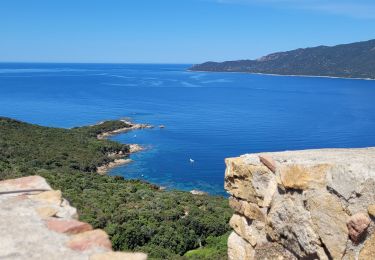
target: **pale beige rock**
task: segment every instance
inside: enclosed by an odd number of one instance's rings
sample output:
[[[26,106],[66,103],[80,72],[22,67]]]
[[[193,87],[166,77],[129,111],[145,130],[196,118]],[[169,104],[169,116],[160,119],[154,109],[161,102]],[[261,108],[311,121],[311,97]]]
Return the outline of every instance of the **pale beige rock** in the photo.
[[[245,155],[227,160],[225,187],[232,196],[230,200],[230,205],[236,213],[231,220],[231,225],[239,237],[247,243],[251,242],[254,246],[255,254],[250,259],[284,259],[275,248],[273,255],[272,245],[266,243],[275,242],[282,249],[292,252],[297,259],[319,259],[323,260],[334,259],[348,260],[363,259],[375,259],[374,247],[375,215],[375,147],[356,149],[326,149],[253,154]],[[367,228],[370,219],[362,217],[358,220],[355,216],[358,212],[367,213],[373,218]],[[232,243],[231,252],[244,252],[243,246],[239,247]],[[267,233],[266,241],[262,241],[259,230]],[[260,222],[261,218],[260,211],[266,219]],[[348,226],[350,230],[350,236],[354,241],[350,241]],[[349,216],[353,216],[348,223]]]
[[[77,209],[71,206],[69,202],[65,199],[63,199],[61,205],[61,207],[59,207],[59,211],[56,213],[56,217],[66,219],[74,219],[78,220],[79,215],[78,217]]]
[[[257,221],[253,221],[249,220],[242,216],[235,214],[234,214],[231,219],[229,224],[234,230],[239,235],[253,246],[256,246],[258,242],[259,243],[266,242],[265,224],[261,222]]]
[[[363,247],[360,252],[359,256],[359,260],[371,260],[375,259],[375,231],[366,241]]]
[[[55,207],[45,206],[47,207],[41,207],[36,209],[37,212],[39,216],[43,219],[47,219],[47,218],[55,216],[58,211],[59,210]]]
[[[253,172],[251,183],[255,190],[256,200],[257,200],[257,204],[262,207],[269,207],[270,204],[272,200],[273,196],[277,189],[277,183],[275,175],[267,169],[262,165],[262,166],[257,167]]]
[[[35,195],[29,195],[30,199],[43,202],[52,204],[56,205],[60,205],[62,201],[62,195],[61,191],[57,190],[53,190],[49,191],[43,192],[42,193]]]
[[[359,190],[361,184],[365,175],[362,175],[363,171],[358,169],[358,167],[353,165],[348,162],[344,164],[337,164],[333,165],[332,169],[328,172],[327,177],[327,186],[340,196],[348,200],[356,194]]]
[[[112,245],[107,234],[107,233],[102,230],[98,229],[95,230],[89,231],[88,231],[74,235],[73,235],[67,243],[68,247],[74,250],[81,251],[87,250],[94,247],[95,248],[102,248],[108,250],[112,250]]]
[[[253,247],[247,242],[234,232],[232,232],[229,237],[228,240],[228,260],[255,260],[254,256],[255,252]]]
[[[89,259],[92,260],[147,260],[147,255],[143,253],[137,253],[117,252],[106,252],[104,253],[98,253],[91,256],[90,257]]]
[[[351,214],[355,214],[358,212],[366,212],[368,209],[368,205],[374,204],[375,200],[375,178],[373,179],[367,179],[362,182],[357,189],[355,193],[356,195],[351,197],[349,200],[349,206],[347,207]]]
[[[255,250],[255,254],[254,259],[261,260],[259,259],[276,260],[297,260],[297,259],[292,253],[287,250],[281,245],[277,243],[271,243],[267,242],[267,243],[257,246]]]
[[[326,185],[326,174],[328,170],[329,170],[331,166],[327,164],[320,165],[315,165],[311,166],[305,165],[288,165],[280,167],[280,175],[282,183],[285,188],[304,190],[314,188],[324,188]]]
[[[371,204],[373,205],[369,205],[368,208],[368,213],[371,217],[375,217],[375,204]]]
[[[258,220],[264,222],[265,222],[265,215],[258,205],[254,203],[250,203],[246,201],[234,198],[235,197],[230,197],[229,199],[229,203],[230,207],[240,214],[243,215],[251,220]]]
[[[342,207],[340,200],[335,196],[325,191],[309,191],[306,195],[308,208],[316,231],[332,257],[335,259],[341,259],[345,251],[348,238],[348,230],[346,225],[348,218],[348,216]]]
[[[1,232],[0,243],[0,259],[17,259],[38,260],[42,259],[55,260],[65,259],[74,260],[87,260],[91,254],[109,250],[102,247],[91,247],[84,251],[77,251],[65,246],[68,240],[70,235],[65,233],[58,233],[48,229],[44,217],[52,215],[55,211],[55,209],[60,210],[63,206],[49,203],[44,200],[32,200],[30,194],[37,194],[41,192],[40,189],[46,189],[49,187],[45,180],[38,176],[30,177],[6,181],[0,183],[0,190],[7,192],[0,195],[0,228]],[[25,191],[25,189],[33,189],[33,192]],[[20,188],[23,191],[19,192]],[[38,190],[36,193],[34,189]]]
[[[131,153],[135,153],[145,150],[145,148],[137,144],[130,144],[129,147],[129,152]]]
[[[97,173],[103,175],[107,173],[110,169],[121,166],[122,165],[127,164],[132,162],[132,160],[127,158],[119,158],[107,164],[97,167]]]
[[[199,195],[200,196],[204,195],[208,195],[208,193],[203,191],[197,190],[191,190],[190,193],[194,195]]]
[[[357,252],[354,251],[349,249],[349,250],[346,251],[344,256],[343,256],[342,260],[358,260]]]
[[[363,237],[366,233],[365,233],[371,221],[367,215],[368,214],[362,213],[357,213],[349,218],[347,225],[350,237],[353,242],[358,243]]]
[[[250,202],[257,203],[254,187],[252,186],[251,179],[252,174],[250,166],[245,163],[242,158],[230,158],[225,160],[227,167],[225,173],[225,189],[232,195],[236,197],[241,198]]]
[[[305,209],[302,197],[302,195],[296,194],[286,194],[282,195],[278,194],[272,204],[268,217],[268,222],[267,233],[273,240],[278,241],[283,244],[285,248],[295,253],[302,258],[314,254],[318,249],[319,244],[320,244],[318,236],[314,229],[314,227],[310,217],[310,213]]]
[[[225,188],[229,193],[235,197],[240,198],[249,202],[256,203],[262,207],[268,207],[272,199],[272,197],[277,188],[276,176],[265,166],[259,162],[259,158],[257,156],[258,164],[254,163],[254,158],[241,157],[237,158],[232,158],[226,159],[227,168],[225,176]]]

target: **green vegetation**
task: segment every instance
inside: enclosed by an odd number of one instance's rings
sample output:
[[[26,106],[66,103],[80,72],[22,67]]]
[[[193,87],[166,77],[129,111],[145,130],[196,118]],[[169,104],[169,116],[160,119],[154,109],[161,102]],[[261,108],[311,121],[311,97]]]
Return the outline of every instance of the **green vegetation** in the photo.
[[[37,174],[46,178],[53,188],[62,190],[64,195],[78,210],[81,219],[90,223],[96,228],[101,228],[107,231],[116,250],[130,250],[148,252],[151,258],[158,259],[225,259],[226,249],[226,235],[229,230],[228,222],[232,212],[227,204],[227,200],[221,197],[207,196],[197,196],[186,192],[176,191],[162,191],[156,186],[142,181],[132,180],[126,180],[121,177],[102,176],[96,173],[96,167],[112,160],[107,154],[120,151],[127,153],[130,147],[108,140],[97,140],[96,135],[105,131],[128,127],[125,123],[118,121],[111,121],[95,126],[70,129],[47,128],[0,117],[0,179],[5,179]],[[206,246],[183,256],[187,251],[201,247],[200,245]]]
[[[338,77],[357,78],[370,78],[375,79],[375,39],[370,41],[360,42],[349,44],[338,45],[333,47],[323,46],[312,48],[299,49],[285,52],[274,53],[256,60],[249,60],[229,61],[220,63],[214,62],[209,62],[193,66],[190,70],[201,71],[242,72],[271,74],[288,75],[301,75],[324,76]]]
[[[227,242],[229,235],[229,233],[228,233],[218,237],[213,237],[211,236],[206,239],[207,244],[202,248],[196,249],[189,251],[184,255],[187,259],[196,260],[200,260],[223,259],[227,259]]]

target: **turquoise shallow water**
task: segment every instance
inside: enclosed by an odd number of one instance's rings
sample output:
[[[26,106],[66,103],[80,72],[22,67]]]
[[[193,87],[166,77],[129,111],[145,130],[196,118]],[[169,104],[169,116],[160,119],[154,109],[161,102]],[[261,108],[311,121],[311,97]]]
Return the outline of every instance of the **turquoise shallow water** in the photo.
[[[130,117],[133,121],[157,125],[164,124],[166,129],[142,130],[116,136],[114,140],[127,143],[138,143],[148,147],[146,151],[132,155],[133,163],[113,170],[110,174],[121,175],[127,178],[140,178],[166,187],[186,190],[197,189],[207,191],[213,194],[223,194],[224,158],[254,152],[334,147],[356,147],[375,146],[375,81],[296,77],[285,77],[231,73],[203,73],[186,71],[189,65],[79,64],[4,64],[0,65],[0,115],[48,126],[64,127],[91,124],[107,119]],[[196,160],[192,165],[190,158]]]

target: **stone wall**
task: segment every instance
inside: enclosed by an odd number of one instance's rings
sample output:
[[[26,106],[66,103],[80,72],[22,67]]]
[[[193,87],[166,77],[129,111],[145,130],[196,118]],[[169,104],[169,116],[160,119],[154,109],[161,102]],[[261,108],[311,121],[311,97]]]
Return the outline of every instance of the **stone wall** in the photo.
[[[0,228],[1,232],[0,243],[0,259],[19,259],[38,260],[42,259],[55,260],[66,259],[75,260],[146,260],[148,255],[140,253],[113,252],[111,243],[106,232],[99,229],[95,229],[87,223],[79,221],[77,211],[74,207],[70,206],[68,201],[63,198],[61,192],[57,190],[52,190],[45,180],[45,179],[39,176],[31,176],[12,180],[0,181]]]
[[[225,188],[231,196],[229,202],[235,213],[229,222],[233,230],[228,240],[228,255],[230,260],[253,259],[366,259],[375,260],[375,148],[365,148],[363,149],[331,149],[296,151],[256,154],[250,154],[235,158],[226,159]]]

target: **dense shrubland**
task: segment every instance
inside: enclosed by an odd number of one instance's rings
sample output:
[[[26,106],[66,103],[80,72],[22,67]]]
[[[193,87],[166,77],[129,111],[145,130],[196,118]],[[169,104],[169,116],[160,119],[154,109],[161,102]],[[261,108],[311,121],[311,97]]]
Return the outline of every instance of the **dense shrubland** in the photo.
[[[95,137],[100,133],[126,127],[126,123],[118,121],[110,121],[100,125],[70,129],[49,128],[28,124],[14,120],[0,117],[0,179],[4,179],[37,174],[45,177],[54,188],[62,190],[65,197],[79,210],[80,218],[90,223],[96,228],[105,229],[111,237],[113,245],[116,250],[131,250],[148,252],[152,258],[161,259],[225,259],[226,251],[226,239],[229,229],[228,222],[232,213],[225,198],[205,195],[197,196],[186,192],[176,191],[162,191],[156,186],[142,181],[132,180],[126,180],[121,177],[103,176],[96,173],[97,166],[107,163],[111,160],[109,153],[122,151],[125,153],[129,151],[129,146],[106,140],[99,140]],[[187,252],[186,256],[182,257]]]

